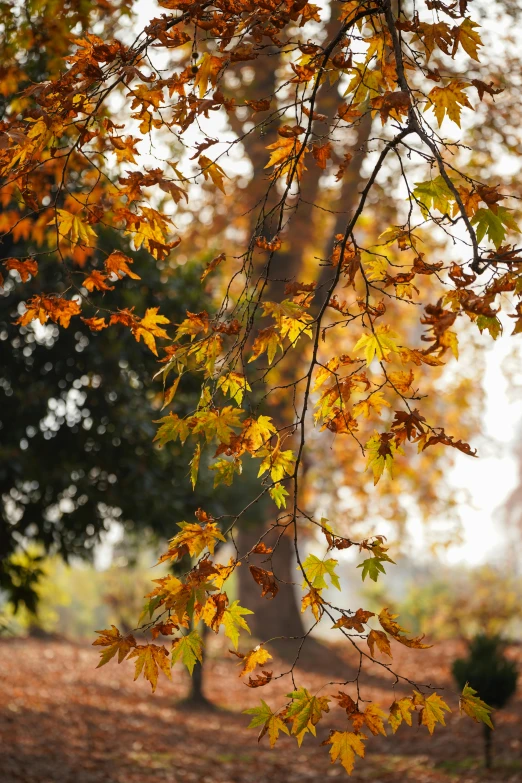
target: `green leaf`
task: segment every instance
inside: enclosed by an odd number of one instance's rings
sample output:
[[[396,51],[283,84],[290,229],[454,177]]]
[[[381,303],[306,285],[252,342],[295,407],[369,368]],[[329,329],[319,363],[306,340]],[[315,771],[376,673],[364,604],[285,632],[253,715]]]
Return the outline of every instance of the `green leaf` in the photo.
[[[371,557],[366,559],[356,567],[362,568],[362,581],[364,581],[367,575],[376,583],[380,573],[385,574],[386,572],[384,566],[382,565],[383,559],[378,557]]]
[[[242,470],[242,462],[238,459],[229,460],[222,458],[215,463],[209,466],[209,470],[215,471],[214,484],[214,488],[222,484],[229,486],[231,485],[235,474],[241,474]]]
[[[322,589],[328,587],[324,576],[329,575],[332,585],[341,591],[341,588],[338,576],[335,571],[335,567],[339,561],[333,559],[321,560],[311,553],[302,564],[307,578],[314,589]],[[307,586],[307,582],[303,581],[303,587]]]
[[[194,630],[180,638],[174,640],[174,646],[172,652],[172,663],[173,665],[181,658],[182,663],[186,666],[191,676],[197,660],[202,664],[202,640],[197,631]]]
[[[243,615],[249,615],[254,613],[252,611],[239,605],[239,601],[237,599],[224,611],[223,622],[225,630],[225,634],[232,642],[236,650],[238,646],[239,636],[239,629],[243,629],[250,633],[250,629],[247,623],[243,618]]]
[[[320,697],[312,696],[305,687],[286,695],[293,700],[287,710],[287,717],[293,719],[292,732],[295,735],[299,735],[307,729],[315,736],[316,732],[315,727],[321,718],[323,713],[329,711],[329,699],[326,697]]]
[[[481,334],[486,328],[495,341],[502,331],[502,326],[500,321],[496,316],[492,316],[478,315],[476,322]]]
[[[455,199],[454,195],[442,176],[440,175],[433,180],[419,183],[415,183],[415,187],[413,191],[413,195],[419,203],[420,209],[425,219],[431,209],[435,209],[444,214],[450,214],[450,205]]]
[[[476,694],[478,692],[466,683],[462,692],[460,699],[460,710],[468,715],[476,722],[482,722],[492,729],[494,728],[490,716],[492,709],[482,700]]]
[[[248,728],[262,727],[258,740],[259,742],[268,731],[270,747],[274,747],[280,731],[289,735],[289,730],[281,718],[275,712],[274,714],[268,704],[263,700],[261,700],[261,706],[247,709],[242,712],[253,716]]]
[[[509,210],[503,207],[497,206],[496,215],[492,210],[485,208],[479,208],[471,220],[472,225],[476,226],[476,232],[477,240],[480,244],[485,235],[498,248],[502,243],[506,236],[506,229],[517,232],[521,231]]]
[[[283,485],[277,482],[269,491],[269,495],[276,504],[278,508],[286,508],[286,498],[289,494]]]

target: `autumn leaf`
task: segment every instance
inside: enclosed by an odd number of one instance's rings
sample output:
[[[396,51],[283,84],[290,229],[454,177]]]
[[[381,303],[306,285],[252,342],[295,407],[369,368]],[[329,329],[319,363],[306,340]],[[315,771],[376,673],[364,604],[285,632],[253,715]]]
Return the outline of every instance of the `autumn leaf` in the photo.
[[[366,737],[362,734],[357,734],[350,732],[333,731],[325,744],[331,744],[330,755],[332,763],[338,760],[349,775],[353,771],[356,755],[363,758],[365,750],[363,741]]]
[[[23,283],[27,282],[30,276],[35,277],[38,272],[38,264],[35,259],[29,258],[25,260],[14,258],[8,258],[3,262],[6,269],[9,270],[14,270],[18,272]]]
[[[202,640],[197,631],[194,630],[180,638],[174,640],[172,651],[172,666],[180,660],[188,669],[190,675],[192,675],[194,667],[197,662],[202,663]]]
[[[331,627],[336,628],[342,628],[353,629],[360,633],[364,633],[364,626],[368,621],[370,617],[375,616],[373,612],[361,609],[358,609],[353,615],[344,615]]]
[[[286,508],[286,499],[289,495],[288,491],[285,488],[281,483],[277,482],[274,486],[269,489],[269,494],[272,499],[276,504],[278,509]]]
[[[95,631],[100,635],[92,644],[108,648],[101,652],[101,657],[97,669],[110,661],[118,653],[118,663],[120,663],[126,658],[128,654],[136,645],[135,638],[131,635],[122,636],[116,627],[113,624],[110,629]]]
[[[261,700],[261,706],[247,709],[242,712],[253,716],[248,728],[252,728],[261,727],[261,731],[258,737],[258,742],[268,733],[270,745],[271,749],[274,747],[280,732],[282,732],[288,735],[290,733],[288,728],[278,714],[274,713],[265,701]]]
[[[237,650],[239,639],[240,629],[245,630],[250,634],[250,629],[247,623],[244,619],[245,614],[246,616],[254,613],[250,610],[239,605],[239,601],[235,600],[225,611],[223,621],[226,636],[231,640],[234,647]]]
[[[316,731],[316,726],[325,712],[329,712],[329,698],[322,696],[318,697],[310,694],[307,689],[302,687],[287,696],[293,700],[287,709],[286,716],[292,723],[292,734],[299,736],[306,730],[311,732],[315,737]]]
[[[322,607],[324,602],[321,597],[320,590],[312,588],[303,596],[301,604],[301,613],[305,612],[308,607],[310,607],[316,621],[318,622],[324,611]]]
[[[243,663],[243,667],[239,675],[241,677],[253,671],[256,666],[265,664],[267,661],[273,659],[270,654],[262,645],[258,645],[257,647],[247,653],[246,655],[242,656]]]
[[[339,578],[334,569],[339,561],[332,559],[321,560],[316,556],[310,553],[303,563],[302,567],[306,575],[306,579],[303,583],[303,587],[307,587],[308,581],[314,589],[324,589],[328,587],[324,576],[329,576],[332,585],[341,591]]]
[[[226,175],[222,168],[215,162],[202,154],[199,158],[198,162],[205,180],[210,178],[214,185],[225,194],[224,179]]]
[[[376,355],[379,361],[387,360],[390,354],[398,350],[396,340],[397,334],[386,325],[378,325],[371,334],[362,335],[354,347],[354,352],[364,353],[366,362],[369,366]]]
[[[169,339],[168,333],[158,324],[165,324],[169,323],[169,319],[158,313],[159,308],[147,308],[145,315],[133,329],[133,335],[138,343],[141,337],[147,346],[157,357],[156,337]]]
[[[56,209],[58,230],[61,236],[68,238],[73,246],[80,244],[88,247],[94,245],[97,240],[96,234],[91,227],[87,224],[77,215],[69,212],[63,209]]]
[[[445,727],[445,720],[444,711],[452,711],[439,695],[434,693],[426,697],[414,690],[414,696],[413,701],[416,706],[421,706],[420,717],[420,724],[426,726],[432,735],[437,722]]]
[[[114,290],[114,286],[107,285],[107,276],[97,270],[92,270],[90,274],[84,279],[82,284],[84,288],[91,292],[95,290],[104,291]]]
[[[391,647],[387,635],[382,631],[372,629],[368,635],[367,642],[372,657],[375,657],[375,645],[380,652],[392,658]]]
[[[249,568],[251,574],[256,583],[262,587],[261,597],[266,597],[269,599],[275,598],[279,590],[279,587],[272,571],[265,570],[256,566],[251,565]]]
[[[466,682],[459,701],[460,711],[465,713],[477,723],[483,723],[493,730],[494,727],[490,717],[492,710],[484,701],[477,696],[477,692]]]
[[[169,656],[165,647],[152,644],[138,645],[129,653],[127,661],[136,657],[134,681],[142,674],[144,679],[149,680],[153,693],[156,689],[159,671],[162,671],[167,678],[171,680],[171,668]]]
[[[458,80],[451,80],[448,84],[443,87],[434,87],[428,95],[428,103],[423,111],[433,108],[439,127],[446,116],[460,127],[461,115],[462,107],[473,108],[469,102],[468,96],[462,91],[471,85],[466,82],[462,82]]]
[[[398,615],[389,613],[387,608],[383,608],[378,616],[380,623],[384,630],[388,633],[398,642],[408,647],[416,649],[425,649],[433,646],[421,643],[424,636],[412,638],[409,638],[403,635],[406,631],[395,621]]]
[[[415,706],[412,699],[407,696],[392,703],[389,714],[388,721],[394,734],[403,721],[410,727],[412,724],[412,712],[415,708]]]
[[[129,265],[133,264],[133,259],[125,255],[121,251],[115,250],[105,259],[105,268],[107,273],[116,275],[120,280],[125,275],[137,280],[142,279],[130,269]]]

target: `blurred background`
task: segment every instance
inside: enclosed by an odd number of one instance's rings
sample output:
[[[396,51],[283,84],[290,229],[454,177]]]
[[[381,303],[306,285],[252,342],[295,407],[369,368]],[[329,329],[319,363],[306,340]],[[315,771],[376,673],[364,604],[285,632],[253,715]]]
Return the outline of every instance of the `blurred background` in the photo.
[[[311,742],[298,757],[284,737],[279,755],[259,746],[238,711],[259,699],[241,685],[223,638],[212,638],[202,672],[191,683],[180,671],[152,697],[141,682],[133,685],[130,665],[95,671],[98,655],[90,646],[95,630],[115,625],[126,633],[134,629],[152,580],[165,574],[165,566],[153,566],[181,520],[190,519],[199,505],[216,515],[242,500],[212,489],[212,477],[202,476],[195,496],[187,474],[189,455],[180,447],[157,449],[151,444],[163,399],[150,353],[129,334],[110,329],[95,335],[86,327],[12,326],[23,300],[54,280],[54,263],[41,261],[39,275],[22,289],[16,272],[11,272],[0,295],[0,498],[0,782],[42,783],[157,780],[210,783],[282,782],[345,775],[329,765],[324,749]],[[372,738],[370,758],[355,771],[354,780],[429,781],[522,780],[522,708],[515,675],[522,662],[522,357],[519,338],[492,342],[469,332],[458,366],[443,370],[433,383],[431,405],[449,408],[460,436],[479,449],[479,461],[461,454],[420,456],[415,468],[394,483],[383,480],[376,493],[361,475],[361,460],[343,444],[343,454],[317,450],[315,464],[308,465],[309,500],[317,511],[354,533],[386,533],[396,565],[377,584],[361,582],[356,553],[339,553],[344,604],[376,610],[389,605],[412,634],[425,633],[433,649],[397,654],[397,669],[455,691],[462,678],[491,689],[497,729],[493,742],[477,725],[460,720],[454,695],[449,730],[430,739],[416,730],[399,731],[393,742]],[[125,278],[118,290],[118,307],[158,307],[176,324],[189,311],[211,310],[224,290],[218,278],[202,287],[199,279],[208,261],[234,241],[226,231],[233,216],[243,231],[250,229],[247,208],[259,199],[259,185],[252,177],[260,152],[246,137],[231,165],[227,198],[217,202],[203,182],[190,208],[178,205],[175,220],[193,235],[175,259],[159,262],[100,231],[96,253],[118,248],[133,257],[140,284]],[[58,4],[44,0],[32,3],[0,3],[4,17],[0,105],[6,105],[18,86],[19,50],[24,49],[23,73],[36,81],[52,77],[70,46],[69,34],[95,28],[101,36],[113,32],[127,40],[161,11],[149,0],[108,4],[92,2]],[[519,87],[521,64],[515,33],[504,32],[522,21],[519,2],[475,2],[490,23],[483,33],[492,78],[507,88],[492,111],[469,120],[470,166],[493,172],[505,190],[519,197],[522,113]],[[305,202],[334,204],[347,210],[368,168],[371,121],[344,142],[359,153],[345,182],[335,184],[332,172],[311,171],[303,182]],[[270,618],[255,586],[239,570],[227,585],[228,596],[255,610],[252,633],[258,640],[281,632],[299,635],[307,626],[292,590],[281,593],[280,616]],[[303,209],[299,213],[295,245],[283,260],[288,276],[309,269],[338,230],[337,221]],[[355,663],[325,630],[299,662],[303,684],[322,686],[326,675],[346,680]],[[244,101],[272,91],[281,77],[277,67],[268,73],[240,63],[226,73],[227,87]],[[389,185],[397,175],[390,164],[364,232],[377,237],[393,207]],[[386,672],[367,674],[368,697],[388,706],[400,689]],[[9,238],[8,254],[28,255],[38,247],[36,226],[24,220]],[[212,131],[240,135],[250,118],[239,112],[234,124],[217,115]],[[240,541],[246,546],[271,512],[261,506],[247,522]],[[197,383],[176,396],[178,415],[197,405]],[[320,96],[320,111],[330,113],[340,100],[336,89]],[[282,548],[280,571],[295,578],[291,551]],[[275,661],[284,668],[293,650],[274,644]],[[33,38],[28,45],[21,8],[30,9]],[[4,202],[0,232],[10,226],[14,209]],[[182,152],[165,139],[165,156],[180,156]],[[433,252],[445,252],[441,238],[431,238]],[[247,476],[241,486],[246,498],[255,479]],[[267,701],[285,693],[274,683]],[[309,533],[310,552],[323,546]]]

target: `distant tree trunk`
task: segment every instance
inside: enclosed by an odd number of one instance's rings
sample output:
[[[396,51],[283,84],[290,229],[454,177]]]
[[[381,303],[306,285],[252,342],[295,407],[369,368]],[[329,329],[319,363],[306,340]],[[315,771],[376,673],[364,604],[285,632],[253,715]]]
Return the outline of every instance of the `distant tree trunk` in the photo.
[[[335,216],[325,238],[317,240],[317,215],[324,216],[314,207],[321,199],[321,169],[311,164],[301,183],[301,200],[291,219],[292,247],[287,251],[279,250],[274,257],[270,274],[268,298],[278,301],[284,298],[285,281],[300,279],[306,257],[312,248],[320,254],[331,252],[335,234],[342,232],[351,212],[358,200],[361,183],[360,169],[366,153],[366,146],[370,133],[372,119],[369,115],[361,120],[355,140],[349,147],[354,157],[344,177],[339,199],[330,208],[341,213]],[[259,586],[253,580],[246,563],[238,570],[241,602],[255,613],[248,621],[255,636],[261,640],[274,637],[304,637],[305,627],[292,582],[301,581],[296,569],[292,538],[284,536],[279,542],[271,566],[280,583],[274,606],[265,598],[261,598]],[[258,218],[258,206],[262,201],[267,180],[261,174],[267,159],[266,146],[273,141],[276,128],[272,126],[264,140],[257,136],[246,136],[242,142],[252,164],[254,176],[245,192],[245,210],[251,209],[252,231]],[[238,526],[237,543],[242,555],[253,547],[263,531],[274,521],[275,509],[266,504],[263,513],[257,513],[257,519],[251,518]],[[258,68],[246,97],[255,99],[274,94],[276,85],[276,66],[272,69]],[[341,101],[337,87],[326,82],[319,91],[316,109],[318,113],[333,117]],[[293,660],[299,647],[299,640],[277,639],[271,645],[280,655]],[[332,274],[332,267],[325,266],[316,269],[315,278],[319,286],[325,286]],[[298,377],[299,367],[292,366],[284,369],[285,383],[290,383]],[[281,411],[269,410],[278,426],[283,418]],[[259,565],[266,557],[256,555],[250,558],[250,565]],[[309,651],[320,646],[307,639],[306,647]],[[277,530],[270,534],[273,544],[277,537]],[[333,18],[330,23],[334,27],[339,23]],[[322,289],[317,299],[326,294]],[[239,126],[234,129],[239,133],[243,130]],[[265,537],[264,542],[269,545],[270,541]]]
[[[486,769],[491,770],[492,768],[492,731],[490,727],[483,723],[484,743],[485,765]]]

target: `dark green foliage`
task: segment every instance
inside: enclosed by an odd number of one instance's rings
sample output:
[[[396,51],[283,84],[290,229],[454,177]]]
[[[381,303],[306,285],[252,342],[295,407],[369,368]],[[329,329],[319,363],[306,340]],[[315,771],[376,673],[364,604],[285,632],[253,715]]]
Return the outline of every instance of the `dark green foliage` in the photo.
[[[151,379],[158,367],[149,349],[135,341],[128,329],[115,327],[95,334],[78,318],[65,330],[52,325],[24,327],[13,326],[21,302],[53,285],[57,262],[39,255],[39,274],[23,286],[10,277],[0,299],[0,498],[0,588],[8,591],[13,599],[34,607],[31,591],[34,573],[23,578],[13,573],[7,557],[28,541],[38,541],[48,551],[85,557],[113,518],[125,524],[128,530],[148,528],[164,538],[174,534],[176,523],[195,511],[195,501],[188,477],[188,456],[179,446],[162,449],[151,447],[156,428],[152,421],[160,417],[162,383]],[[134,253],[134,269],[142,281],[123,281],[118,287],[117,307],[134,307],[137,315],[143,316],[147,307],[158,307],[173,323],[181,321],[186,308],[197,311],[203,308],[199,264],[171,269],[144,252]],[[173,409],[181,416],[197,406],[196,382],[188,377],[181,382]],[[125,244],[100,236],[101,257],[119,246],[128,254]],[[25,242],[8,250],[18,257],[32,250]],[[210,494],[210,478],[197,494],[200,505]],[[111,291],[98,299],[102,307],[115,297]]]
[[[500,637],[481,634],[475,637],[470,643],[468,657],[456,660],[453,664],[452,671],[455,679],[461,689],[467,683],[478,692],[479,697],[492,707],[496,709],[503,708],[515,691],[518,675],[515,662],[508,660],[504,655],[504,643]]]

